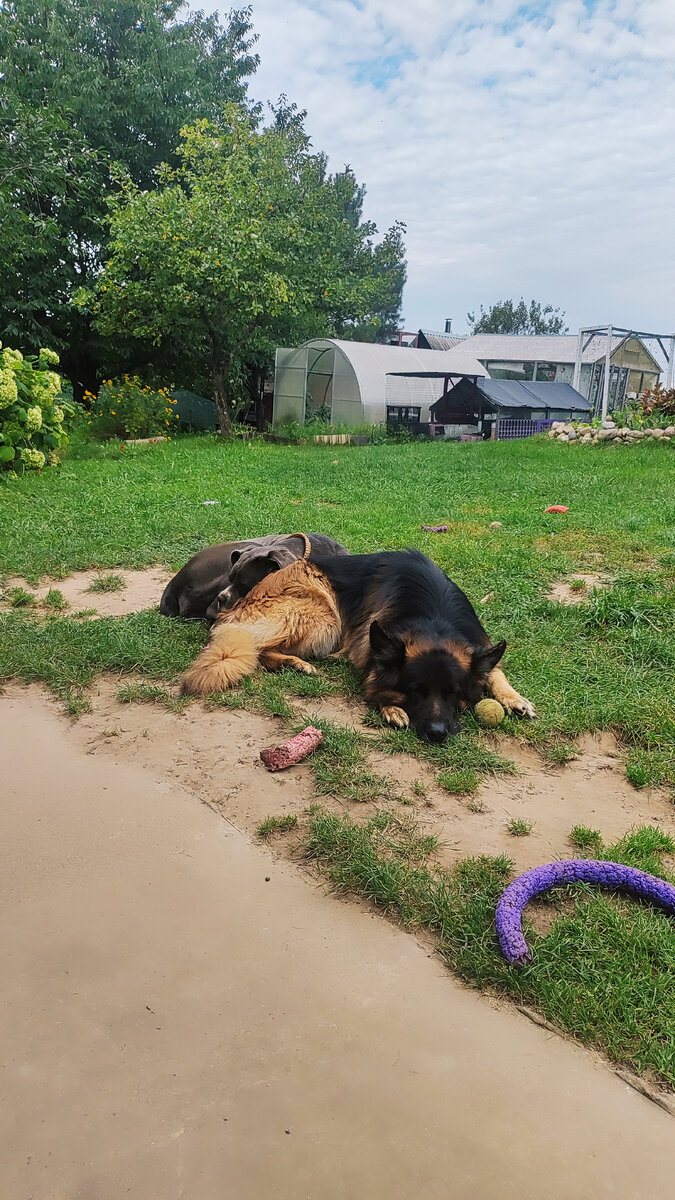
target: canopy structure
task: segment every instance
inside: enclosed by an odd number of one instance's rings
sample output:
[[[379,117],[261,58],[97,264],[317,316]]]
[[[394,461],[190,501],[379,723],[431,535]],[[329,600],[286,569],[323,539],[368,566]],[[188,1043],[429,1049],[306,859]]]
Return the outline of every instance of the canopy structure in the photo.
[[[442,351],[328,339],[312,339],[296,349],[279,348],[276,353],[274,405],[274,424],[296,420],[302,424],[309,410],[321,410],[335,424],[374,424],[385,421],[391,413],[415,411],[417,421],[429,422],[431,405],[461,379],[487,378],[487,371],[474,357],[459,348]]]
[[[482,379],[474,382],[462,381],[450,392],[442,397],[432,406],[431,419],[433,423],[445,424],[480,423],[486,416],[495,415],[506,417],[535,417],[539,419],[562,418],[567,419],[580,414],[588,415],[590,410],[589,401],[567,383],[545,382],[528,382],[498,379]]]

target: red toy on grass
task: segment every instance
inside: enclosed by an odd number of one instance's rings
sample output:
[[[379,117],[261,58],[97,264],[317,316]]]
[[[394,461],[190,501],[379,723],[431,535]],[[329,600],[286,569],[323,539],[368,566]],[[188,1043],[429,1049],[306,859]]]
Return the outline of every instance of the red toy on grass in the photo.
[[[284,744],[272,748],[264,749],[260,752],[260,758],[267,769],[271,771],[278,771],[298,763],[318,747],[323,739],[323,732],[314,726],[310,726]]]
[[[560,505],[553,505],[545,508],[545,513],[566,513],[569,511],[568,507]]]

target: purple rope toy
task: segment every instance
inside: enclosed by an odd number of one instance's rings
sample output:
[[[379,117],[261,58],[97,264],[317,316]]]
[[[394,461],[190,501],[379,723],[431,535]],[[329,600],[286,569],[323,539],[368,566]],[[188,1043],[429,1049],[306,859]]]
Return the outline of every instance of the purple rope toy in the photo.
[[[535,868],[519,876],[506,889],[499,900],[496,911],[496,927],[502,953],[510,964],[524,967],[532,957],[522,932],[522,910],[534,896],[556,885],[579,882],[593,883],[604,887],[623,890],[636,897],[647,900],[675,915],[675,886],[638,869],[606,861],[588,860],[567,860],[551,863]]]

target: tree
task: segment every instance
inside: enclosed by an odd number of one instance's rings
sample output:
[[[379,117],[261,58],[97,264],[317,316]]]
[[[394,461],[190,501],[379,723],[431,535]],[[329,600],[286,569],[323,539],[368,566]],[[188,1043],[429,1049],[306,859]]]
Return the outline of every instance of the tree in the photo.
[[[507,334],[561,334],[569,332],[564,322],[565,313],[549,304],[544,305],[533,300],[527,304],[522,297],[516,305],[512,300],[499,301],[487,310],[481,304],[479,319],[472,313],[467,314],[467,320],[472,334],[484,333]]]
[[[87,388],[95,390],[100,359],[109,351],[87,317],[73,305],[73,290],[94,283],[105,257],[105,202],[116,186],[112,165],[118,162],[141,188],[154,187],[156,169],[163,160],[175,163],[174,151],[184,122],[219,114],[225,101],[246,102],[246,80],[257,67],[248,9],[231,12],[222,27],[216,17],[190,11],[184,0],[37,0],[0,0],[0,72],[3,93],[0,127],[0,339],[19,340],[24,348],[37,350],[45,342],[62,350],[63,371],[72,379],[78,397]]]
[[[382,241],[373,251],[372,273],[379,286],[379,307],[365,320],[352,325],[343,325],[339,330],[340,336],[353,340],[371,342],[382,340],[386,334],[394,333],[400,328],[403,291],[407,276],[404,239],[406,226],[398,220],[387,232]]]
[[[221,432],[228,435],[245,393],[247,368],[271,361],[275,346],[333,332],[338,323],[354,323],[383,307],[388,283],[374,266],[383,266],[400,231],[392,230],[379,247],[373,245],[374,225],[347,221],[334,178],[327,176],[324,156],[312,154],[300,122],[276,122],[263,128],[238,106],[229,105],[219,127],[203,120],[183,130],[179,167],[163,167],[156,191],[143,191],[127,177],[110,203],[110,257],[95,292],[82,293],[82,305],[90,307],[100,332],[140,339],[160,352],[167,341],[196,367],[200,360],[208,360]]]

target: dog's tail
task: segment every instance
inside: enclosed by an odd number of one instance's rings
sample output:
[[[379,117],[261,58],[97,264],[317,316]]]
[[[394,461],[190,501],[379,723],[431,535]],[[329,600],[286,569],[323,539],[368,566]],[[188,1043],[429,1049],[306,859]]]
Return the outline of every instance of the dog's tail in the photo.
[[[259,649],[252,631],[242,624],[218,622],[213,630],[211,640],[182,678],[182,691],[187,694],[204,695],[221,691],[237,684],[246,676],[252,674],[258,665]]]

